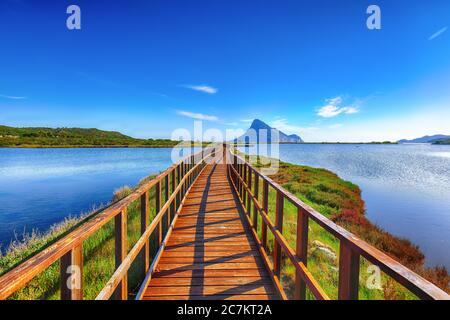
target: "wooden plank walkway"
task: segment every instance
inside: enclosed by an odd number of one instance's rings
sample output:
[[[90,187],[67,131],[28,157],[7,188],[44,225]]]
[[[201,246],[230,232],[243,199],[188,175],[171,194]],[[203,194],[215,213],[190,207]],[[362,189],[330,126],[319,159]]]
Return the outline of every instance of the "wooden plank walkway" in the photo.
[[[151,281],[145,291],[143,298],[153,300],[182,299],[197,300],[208,299],[277,299],[277,294],[261,258],[246,221],[240,202],[232,190],[232,186],[227,177],[226,165],[208,165],[192,187],[181,210],[177,221]]]

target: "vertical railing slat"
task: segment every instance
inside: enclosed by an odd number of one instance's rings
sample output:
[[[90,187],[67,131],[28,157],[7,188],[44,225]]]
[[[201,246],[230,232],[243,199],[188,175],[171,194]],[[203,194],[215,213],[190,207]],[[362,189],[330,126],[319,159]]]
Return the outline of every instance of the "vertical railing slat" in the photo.
[[[174,169],[171,174],[171,195],[173,195],[175,191],[176,187],[176,170]],[[172,219],[175,217],[177,205],[177,197],[175,197],[171,206],[171,209]]]
[[[120,266],[127,253],[127,210],[123,209],[119,214],[115,216],[115,265],[116,269]],[[117,287],[114,295],[116,300],[127,300],[128,296],[128,287],[127,274],[122,279],[120,283]]]
[[[161,187],[161,183],[162,182],[158,181],[155,186],[155,206],[156,214],[160,214],[159,213],[162,207],[162,200]],[[159,248],[162,242],[162,219],[161,219],[158,224],[158,239],[157,237],[158,244],[158,248]]]
[[[284,201],[284,197],[282,193],[278,190],[277,189],[276,200],[276,208],[275,225],[277,229],[280,233],[282,233],[283,225],[283,219]],[[280,244],[276,241],[274,241],[273,261],[274,274],[280,277],[281,269],[281,248]]]
[[[269,185],[267,180],[263,179],[263,209],[267,215],[268,213],[269,215],[268,210]],[[267,249],[267,226],[263,219],[262,218],[261,231],[261,241],[264,248]]]
[[[169,174],[166,174],[164,181],[165,186],[164,191],[164,203],[165,205],[168,201],[169,197],[169,186],[170,188],[169,181]],[[171,215],[170,209],[170,208],[165,212],[167,227],[167,231],[169,227],[171,222],[170,213]]]
[[[181,165],[179,164],[176,169],[177,177],[177,187],[180,184],[181,180]],[[177,192],[177,202],[176,209],[177,211],[181,203],[181,190]]]
[[[339,266],[339,277],[338,300],[358,300],[359,278],[360,259],[359,254],[352,250],[349,244],[345,240],[341,240],[340,243]]]
[[[244,185],[244,183],[247,183],[247,172],[248,166],[247,168],[247,163],[244,163],[243,166],[243,192],[242,196],[244,207],[246,207],[247,197],[246,198],[247,192],[247,191]]]
[[[140,201],[141,203],[141,236],[145,232],[148,226],[149,222],[149,195],[148,191],[141,195]],[[147,239],[143,249],[142,256],[144,272],[146,273],[147,272],[149,268],[150,258],[150,249],[149,240]]]
[[[302,210],[301,208],[297,208],[297,223],[296,246],[296,254],[298,259],[307,267],[307,256],[309,224],[309,219],[307,213]],[[295,280],[295,289],[294,298],[297,300],[306,300],[306,282],[302,278],[300,273],[297,269]]]
[[[247,198],[247,212],[250,218],[251,215],[252,201],[251,195],[252,183],[251,184],[252,178],[252,171],[250,167],[248,167],[248,171],[247,180],[246,182],[248,187]]]
[[[80,245],[76,247],[61,257],[60,262],[60,272],[61,278],[60,282],[61,294],[61,300],[83,300],[83,247],[81,243]]]
[[[259,175],[255,170],[254,175],[254,195],[256,198],[256,200],[258,200],[259,194]],[[257,206],[258,205],[254,204],[253,220],[253,224],[256,232],[258,229],[258,211]]]

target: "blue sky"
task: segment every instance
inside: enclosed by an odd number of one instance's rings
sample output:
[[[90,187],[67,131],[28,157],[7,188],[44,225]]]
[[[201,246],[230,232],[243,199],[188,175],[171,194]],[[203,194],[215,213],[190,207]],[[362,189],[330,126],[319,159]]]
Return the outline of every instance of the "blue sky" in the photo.
[[[0,8],[0,124],[15,126],[88,127],[119,131],[137,137],[170,137],[174,129],[181,128],[192,130],[194,118],[203,119],[203,128],[232,129],[247,129],[250,119],[259,118],[288,133],[299,133],[306,141],[355,141],[394,140],[438,133],[450,134],[450,29],[450,2],[446,0],[416,1],[325,1],[189,0],[115,1],[91,0],[53,1],[1,0]],[[381,7],[382,30],[369,30],[366,26],[366,9],[372,3]],[[70,31],[66,27],[66,9],[72,3],[81,7],[81,30]]]

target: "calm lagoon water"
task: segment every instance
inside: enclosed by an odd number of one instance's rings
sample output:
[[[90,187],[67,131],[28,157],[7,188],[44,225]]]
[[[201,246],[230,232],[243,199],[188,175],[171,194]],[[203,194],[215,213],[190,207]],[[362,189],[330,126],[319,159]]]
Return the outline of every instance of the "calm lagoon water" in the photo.
[[[426,255],[428,265],[444,265],[450,268],[450,146],[412,145],[280,145],[280,157],[283,161],[325,168],[335,172],[341,177],[361,186],[369,218],[384,229],[396,235],[405,237],[419,245]],[[70,215],[74,216],[110,201],[114,190],[124,185],[135,185],[144,176],[160,172],[171,164],[171,149],[114,148],[110,149],[0,149],[0,242],[4,248],[16,234],[20,235],[35,228],[42,231]]]
[[[450,146],[422,145],[307,145],[280,145],[279,154],[280,159],[287,162],[325,168],[337,173],[339,176],[360,186],[366,204],[367,214],[369,219],[391,233],[410,239],[422,249],[426,256],[426,265],[444,265],[450,270]]]
[[[135,186],[140,179],[151,174],[159,173],[172,164],[171,157],[172,148],[101,148],[82,148],[78,149],[0,149],[0,243],[3,250],[15,236],[19,238],[25,233],[34,230],[46,231],[53,224],[61,221],[68,216],[74,216],[88,212],[101,205],[110,202],[114,190],[124,185]],[[179,149],[179,153],[190,154],[190,149]]]

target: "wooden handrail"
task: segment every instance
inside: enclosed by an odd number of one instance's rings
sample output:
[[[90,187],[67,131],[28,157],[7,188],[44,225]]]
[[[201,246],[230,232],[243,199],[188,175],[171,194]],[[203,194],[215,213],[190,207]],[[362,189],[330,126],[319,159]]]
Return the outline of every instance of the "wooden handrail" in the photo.
[[[152,180],[143,184],[128,196],[106,208],[65,236],[0,277],[0,300],[5,299],[23,287],[37,275],[59,259],[61,259],[61,281],[67,280],[66,267],[76,264],[82,273],[82,244],[88,238],[114,218],[116,229],[116,271],[114,275],[121,274],[108,282],[108,288],[118,288],[122,281],[121,294],[116,293],[116,297],[126,299],[126,276],[123,270],[128,270],[131,264],[130,259],[134,260],[144,246],[148,247],[148,239],[157,226],[161,229],[161,222],[162,218],[176,199],[178,206],[185,195],[186,189],[200,173],[200,168],[208,158],[212,157],[214,148],[208,148],[191,155],[171,166]],[[148,215],[148,196],[150,188],[160,186],[162,181],[171,175],[175,176],[175,172],[179,180],[177,186],[166,200],[165,204],[158,210],[155,218],[149,226],[145,227],[148,221],[141,222],[141,228],[142,236],[127,256],[126,249],[126,209],[136,200],[141,199],[141,203],[146,207],[141,213],[141,217]],[[82,299],[82,288],[67,289],[66,282],[61,282],[61,299]],[[101,291],[103,297],[111,296],[110,292]],[[195,166],[194,161],[199,155],[201,160]],[[144,261],[149,258],[144,255]],[[190,170],[186,170],[189,165]],[[142,199],[145,195],[146,200]]]
[[[233,152],[228,148],[228,156],[231,160],[228,164],[228,173],[243,204],[251,199],[254,205],[255,211],[262,217],[262,247],[266,248],[266,232],[267,228],[273,235],[275,240],[274,261],[274,273],[278,278],[280,256],[279,249],[284,252],[296,269],[295,298],[300,299],[305,299],[305,287],[308,287],[315,297],[319,299],[327,299],[327,296],[306,268],[307,255],[308,219],[312,219],[328,232],[335,236],[340,242],[339,277],[338,299],[357,299],[359,282],[359,264],[361,256],[377,266],[389,276],[421,299],[449,300],[450,296],[445,292],[427,280],[418,275],[387,255],[336,224],[300,200],[271,179],[263,174],[241,157]],[[298,209],[297,232],[297,247],[295,251],[291,248],[282,233],[283,208],[282,203],[286,199]],[[278,220],[275,224],[271,221],[268,215],[268,187],[274,189],[277,195],[276,216]],[[263,197],[261,205],[256,195],[252,191],[251,181],[247,177],[249,172],[257,179],[261,178],[263,182]],[[251,226],[255,229],[256,223],[251,222]],[[244,206],[245,211],[249,214],[248,209]]]

